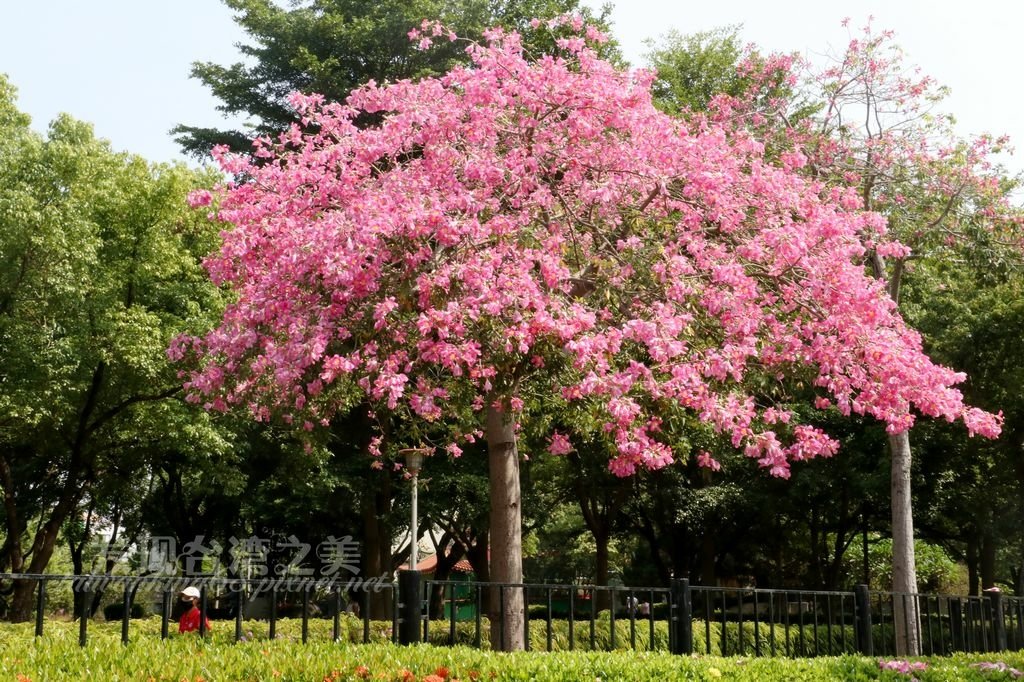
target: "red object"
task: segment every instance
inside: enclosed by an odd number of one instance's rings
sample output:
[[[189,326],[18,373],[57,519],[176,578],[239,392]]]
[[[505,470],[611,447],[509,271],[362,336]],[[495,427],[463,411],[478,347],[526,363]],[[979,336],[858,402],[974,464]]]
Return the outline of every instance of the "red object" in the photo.
[[[197,606],[193,606],[190,610],[184,613],[181,617],[179,623],[179,633],[185,633],[198,630],[200,626],[200,611]],[[204,618],[206,630],[210,630],[211,626],[208,618]]]
[[[422,560],[417,563],[416,570],[423,572],[432,572],[436,570],[437,564],[437,555],[435,554]],[[466,559],[462,559],[454,565],[452,570],[458,572],[469,573],[473,572],[472,564]]]

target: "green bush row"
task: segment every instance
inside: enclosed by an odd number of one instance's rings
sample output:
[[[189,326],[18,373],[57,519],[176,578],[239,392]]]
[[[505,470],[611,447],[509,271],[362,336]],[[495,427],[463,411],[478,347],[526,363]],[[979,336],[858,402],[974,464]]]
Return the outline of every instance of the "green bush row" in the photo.
[[[0,680],[122,680],[212,682],[223,680],[384,680],[396,682],[437,682],[441,680],[633,680],[640,682],[671,680],[735,680],[739,682],[786,680],[906,680],[910,677],[879,669],[879,659],[853,656],[805,659],[675,656],[662,652],[530,652],[503,654],[466,647],[396,646],[389,644],[354,645],[348,642],[334,643],[324,638],[323,623],[311,622],[311,642],[298,643],[299,623],[282,621],[276,642],[255,638],[236,644],[230,640],[234,629],[217,626],[206,641],[191,633],[159,641],[159,621],[145,620],[127,647],[120,644],[120,629],[115,622],[92,625],[88,647],[78,647],[76,623],[49,623],[42,638],[33,638],[31,624],[0,624]],[[1017,653],[991,657],[968,655],[927,659],[928,669],[914,674],[922,682],[1009,680],[1010,672],[984,672],[970,666],[980,662],[998,662],[1024,671],[1024,655]]]
[[[798,657],[857,653],[855,633],[852,626],[803,625],[757,624],[750,621],[726,623],[724,639],[721,623],[693,620],[692,625],[693,652],[704,655],[779,656]],[[529,624],[529,649],[535,651],[610,651],[614,650],[669,651],[669,623],[654,620],[652,638],[651,621],[615,619],[614,642],[609,614],[605,611],[592,625],[589,620],[573,621],[572,639],[568,620],[552,620],[549,627],[547,620],[531,620]],[[457,621],[453,641],[449,620],[431,620],[427,628],[427,642],[439,646],[461,645],[475,646],[477,641],[476,621]],[[945,651],[953,648],[948,628],[933,624],[931,635],[927,630],[922,634],[925,651]],[[362,643],[364,639],[364,622],[350,613],[340,616],[340,639],[352,643]],[[132,638],[159,637],[160,625],[159,616],[132,620],[129,631]],[[894,636],[891,623],[873,627],[874,651],[879,655],[891,653]],[[308,620],[308,639],[330,641],[333,635],[331,619],[314,618]],[[391,621],[369,621],[369,643],[383,644],[392,641],[392,625]],[[269,640],[269,621],[245,621],[242,628],[245,639]],[[282,618],[276,622],[277,637],[301,639],[301,619]],[[229,621],[213,621],[213,635],[217,640],[233,641],[235,624]],[[480,626],[480,648],[489,649],[490,622],[483,616]],[[47,620],[44,628],[63,625],[60,621]],[[112,624],[93,622],[88,630]],[[175,631],[176,622],[169,625]]]

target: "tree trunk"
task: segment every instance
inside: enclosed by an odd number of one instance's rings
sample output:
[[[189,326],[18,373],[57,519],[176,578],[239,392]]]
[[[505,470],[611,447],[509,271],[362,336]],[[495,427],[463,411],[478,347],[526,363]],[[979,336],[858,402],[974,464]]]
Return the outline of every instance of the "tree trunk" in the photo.
[[[867,522],[865,519],[862,531],[862,558],[863,580],[864,584],[870,586],[871,580],[869,542],[868,527]]]
[[[371,470],[367,484],[369,489],[364,492],[361,508],[363,520],[364,540],[362,569],[364,578],[377,578],[383,576],[390,580],[392,570],[391,561],[391,537],[385,521],[386,505],[390,503],[390,479],[385,475]],[[371,590],[369,595],[370,617],[376,620],[390,620],[392,616],[391,611],[390,591],[384,590],[377,592]],[[360,593],[360,608],[362,603]]]
[[[638,531],[644,538],[647,542],[650,554],[651,561],[654,565],[660,580],[660,584],[664,586],[670,585],[672,573],[662,554],[662,549],[658,534],[655,530],[650,518],[646,516],[642,516],[641,522]]]
[[[70,556],[72,563],[72,573],[76,576],[80,576],[85,574],[84,562],[84,554],[88,541],[91,536],[91,526],[93,510],[93,504],[90,504],[87,511],[85,523],[80,541],[76,543],[73,539],[69,538],[68,541]],[[73,594],[73,614],[75,618],[80,618],[85,608],[83,603],[84,592],[75,591]]]
[[[815,510],[811,510],[807,513],[809,533],[810,561],[808,583],[814,586],[815,589],[822,589],[823,577],[821,566],[821,555],[820,546],[823,542],[819,535],[819,529],[818,516]]]
[[[492,403],[487,409],[486,433],[489,457],[490,501],[490,577],[493,582],[508,584],[522,584],[521,505],[519,463],[515,437],[514,417]],[[497,599],[492,599],[491,624],[491,649],[505,651],[523,650],[524,646],[524,602],[522,589],[505,587]]]
[[[888,436],[892,460],[891,489],[892,533],[893,541],[893,565],[894,621],[896,633],[896,654],[903,656],[916,656],[920,654],[920,624],[916,598],[917,584],[911,494],[911,453],[908,432]]]
[[[979,557],[979,553],[977,540],[975,535],[971,534],[967,542],[966,559],[968,570],[968,579],[969,583],[968,592],[971,596],[980,596]]]
[[[436,564],[433,579],[439,582],[450,581],[454,568],[465,555],[466,548],[460,542],[453,542],[449,534],[445,533],[439,542],[434,541]],[[429,612],[434,619],[443,619],[447,617],[444,611],[445,600],[451,588],[443,584],[434,584],[429,597]]]
[[[995,587],[996,573],[996,543],[991,531],[986,531],[982,536],[982,543],[980,557],[980,574],[982,591],[984,590]]]
[[[43,574],[54,552],[59,530],[77,500],[72,500],[65,504],[63,499],[53,511],[50,518],[37,533],[32,549],[31,559],[27,572],[33,574]],[[30,580],[17,580],[15,584],[11,603],[10,618],[12,622],[26,622],[30,620],[34,611],[36,583]]]
[[[490,582],[489,551],[489,531],[484,531],[477,536],[477,540],[467,548],[467,558],[473,568],[476,580],[479,582]]]
[[[0,485],[3,489],[4,515],[6,534],[4,546],[4,559],[3,564],[9,565],[11,573],[22,573],[24,559],[22,543],[22,525],[17,505],[12,474],[7,458],[0,453]]]
[[[701,577],[700,584],[706,586],[715,586],[717,582],[715,566],[716,560],[716,551],[714,539],[710,532],[706,532],[702,535],[700,560],[701,568]]]
[[[617,505],[608,499],[602,508],[600,490],[591,485],[585,480],[580,460],[574,457],[571,461],[574,465],[573,491],[579,505],[585,524],[595,541],[595,570],[592,578],[595,585],[607,586],[609,577],[609,549],[612,519],[617,512]],[[611,607],[611,593],[606,591],[596,592],[597,610],[603,610]]]
[[[594,533],[596,549],[595,558],[595,585],[604,586],[608,586],[609,576],[609,548],[610,538],[608,533]],[[602,591],[597,594],[598,600],[597,607],[599,611],[606,609],[613,608],[610,591]]]

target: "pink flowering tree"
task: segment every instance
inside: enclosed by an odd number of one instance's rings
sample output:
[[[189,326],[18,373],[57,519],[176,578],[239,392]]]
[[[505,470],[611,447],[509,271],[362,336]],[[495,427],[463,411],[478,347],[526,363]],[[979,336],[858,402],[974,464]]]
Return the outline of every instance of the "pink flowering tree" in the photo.
[[[785,55],[749,56],[738,68],[748,87],[734,96],[721,95],[712,100],[708,119],[744,137],[752,133],[770,145],[779,163],[828,186],[854,189],[860,209],[879,213],[884,219],[884,231],[863,233],[864,265],[898,306],[902,286],[915,261],[965,256],[986,263],[1020,259],[1021,215],[1008,199],[1015,184],[995,161],[1008,140],[987,135],[967,139],[955,134],[952,118],[939,110],[947,90],[906,62],[890,31],[875,32],[870,24],[851,36],[843,51],[829,56],[823,67]],[[917,592],[911,501],[911,456],[909,425],[888,424],[892,471],[893,591],[903,593]],[[896,615],[898,653],[914,656],[920,650],[919,627],[904,627],[919,622],[915,601],[906,602],[911,613]],[[792,89],[779,90],[780,82]]]
[[[808,98],[817,97],[823,104],[819,113],[796,122],[782,120],[793,150],[782,156],[783,162],[804,166],[807,173],[828,183],[856,188],[861,209],[880,213],[885,219],[885,232],[865,235],[866,263],[871,274],[884,285],[890,298],[898,305],[904,280],[916,261],[968,256],[982,262],[1020,258],[1020,212],[1010,204],[1009,193],[1014,185],[996,161],[1008,140],[987,135],[964,139],[954,131],[952,118],[939,109],[948,91],[907,63],[891,32],[876,32],[869,23],[820,69],[805,65],[804,92]],[[890,428],[893,559],[893,592],[917,592],[911,500],[911,452],[909,428]],[[919,630],[919,618],[914,600],[906,603],[911,612],[896,616],[898,653],[915,656],[920,651]]]
[[[202,337],[180,337],[168,352],[175,360],[195,362],[184,378],[189,397],[213,410],[244,409],[261,421],[277,415],[313,430],[351,403],[354,395],[423,423],[474,420],[461,431],[469,439],[481,427],[490,453],[491,580],[522,582],[517,422],[526,390],[541,385],[592,410],[616,448],[608,467],[622,477],[673,462],[673,444],[660,430],[659,412],[667,406],[690,412],[775,476],[787,476],[790,461],[833,455],[838,445],[822,431],[796,421],[747,389],[752,378],[810,377],[820,391],[817,404],[874,416],[896,433],[910,428],[918,414],[963,421],[971,433],[996,436],[999,418],[966,406],[954,385],[965,377],[928,361],[919,335],[905,325],[882,284],[864,273],[865,235],[885,235],[886,220],[863,210],[857,192],[825,185],[767,161],[759,141],[708,122],[695,128],[655,111],[650,98],[651,73],[622,71],[597,57],[590,46],[605,37],[575,18],[560,18],[579,33],[558,40],[559,53],[532,58],[524,54],[518,34],[489,31],[486,45],[469,44],[470,65],[418,83],[366,84],[341,104],[298,94],[291,99],[311,136],[296,127],[278,139],[257,140],[255,158],[218,155],[223,169],[239,178],[212,199],[225,226],[222,249],[206,261],[212,278],[236,294],[219,327]],[[505,590],[505,650],[522,647],[522,594]],[[411,34],[427,50],[432,40],[455,38],[435,24]],[[556,455],[571,449],[571,434],[553,432],[549,447]],[[353,121],[371,113],[379,123],[359,128]],[[447,447],[458,455],[458,438]]]

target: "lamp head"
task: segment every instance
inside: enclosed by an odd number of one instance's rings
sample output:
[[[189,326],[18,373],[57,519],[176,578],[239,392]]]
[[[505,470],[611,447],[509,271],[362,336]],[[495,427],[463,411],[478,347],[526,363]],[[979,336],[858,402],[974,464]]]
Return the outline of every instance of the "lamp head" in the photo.
[[[413,475],[417,475],[422,468],[424,458],[432,452],[432,448],[424,447],[419,447],[415,448],[407,448],[399,450],[405,461],[406,467]]]

